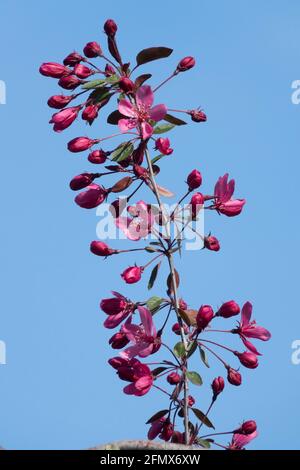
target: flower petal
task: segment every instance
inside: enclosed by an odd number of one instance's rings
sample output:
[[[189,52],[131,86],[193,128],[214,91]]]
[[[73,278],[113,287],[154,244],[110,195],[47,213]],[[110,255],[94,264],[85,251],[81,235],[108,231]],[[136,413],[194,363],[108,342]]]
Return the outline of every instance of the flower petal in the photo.
[[[137,126],[137,121],[133,118],[129,119],[121,119],[118,121],[118,125],[121,132],[127,132],[130,130],[131,130]]]
[[[243,305],[241,315],[242,326],[245,326],[249,324],[251,318],[252,312],[252,304],[249,302],[247,302]]]
[[[147,336],[151,336],[152,335],[153,327],[153,321],[151,312],[146,308],[141,306],[139,306],[138,309],[143,327]]]
[[[149,115],[150,114],[151,119],[157,122],[163,119],[165,116],[167,112],[167,109],[165,105],[163,104],[159,104],[150,109]]]
[[[152,105],[154,100],[154,96],[150,86],[148,85],[144,85],[139,88],[136,94],[136,98],[138,107],[146,107],[151,108]]]
[[[151,125],[147,122],[142,122],[141,126],[142,132],[142,138],[145,140],[151,137],[153,133],[153,129]]]
[[[132,104],[128,101],[124,99],[122,100],[120,100],[118,107],[119,112],[123,115],[125,116],[132,117],[136,117],[137,115],[137,113],[135,109]]]

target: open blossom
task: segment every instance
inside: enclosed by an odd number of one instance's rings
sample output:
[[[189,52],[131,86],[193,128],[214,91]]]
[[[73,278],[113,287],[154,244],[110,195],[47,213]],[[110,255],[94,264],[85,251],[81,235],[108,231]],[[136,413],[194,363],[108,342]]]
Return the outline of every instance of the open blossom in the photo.
[[[116,226],[121,229],[128,239],[133,241],[137,241],[147,236],[151,232],[154,221],[154,216],[151,212],[151,208],[143,201],[138,201],[134,208],[132,205],[128,210],[134,217],[127,217],[121,216],[116,218],[115,221]]]
[[[104,326],[109,329],[112,329],[116,327],[132,313],[134,309],[133,303],[127,300],[124,296],[117,292],[113,291],[114,297],[101,300],[100,307],[104,313],[108,316],[104,323]]]
[[[257,355],[261,355],[260,354],[252,343],[246,339],[249,338],[258,339],[264,341],[268,341],[271,337],[271,333],[266,329],[257,325],[255,321],[251,321],[252,311],[252,305],[250,302],[246,302],[242,309],[241,317],[241,321],[236,329],[232,330],[232,332],[238,334],[242,340],[245,346],[252,352]]]
[[[107,195],[107,190],[101,186],[96,184],[92,184],[87,187],[86,191],[84,191],[78,194],[75,198],[75,200],[76,204],[83,208],[90,209],[94,208],[100,205],[105,199]]]
[[[134,358],[129,360],[121,357],[119,358],[113,358],[108,361],[111,366],[117,370],[118,375],[121,380],[132,382],[123,389],[124,393],[130,395],[141,396],[145,395],[151,388],[153,384],[153,377],[149,368],[146,364],[142,364],[138,359]]]
[[[215,198],[215,203],[212,208],[218,210],[216,211],[227,216],[232,217],[240,214],[246,201],[243,199],[231,199],[234,192],[235,182],[232,178],[228,183],[228,174],[223,175],[225,176],[219,178],[215,186],[214,194]]]
[[[141,135],[144,140],[150,138],[153,132],[153,128],[149,122],[151,120],[158,122],[164,118],[167,112],[167,108],[164,104],[160,104],[153,107],[152,106],[154,100],[154,96],[150,86],[144,85],[139,88],[136,94],[136,104],[134,105],[130,102],[124,99],[120,100],[118,108],[120,113],[126,117],[119,120],[118,124],[121,132],[127,132],[137,127]]]
[[[140,316],[141,321],[141,325],[136,325],[131,323],[131,318],[128,319],[122,328],[122,332],[124,332],[131,343],[129,347],[119,354],[120,356],[126,359],[131,359],[136,356],[142,357],[146,357],[153,353],[157,351],[157,347],[160,343],[160,341],[157,337],[156,329],[153,321],[151,312],[145,307],[139,306],[138,309]]]
[[[72,107],[64,109],[54,114],[49,122],[54,124],[53,129],[56,132],[60,132],[69,127],[76,119],[81,108],[81,106],[75,106],[77,107]]]
[[[231,450],[241,450],[254,439],[256,438],[258,434],[256,430],[252,433],[247,435],[243,434],[234,433],[232,439],[231,443],[228,448]]]

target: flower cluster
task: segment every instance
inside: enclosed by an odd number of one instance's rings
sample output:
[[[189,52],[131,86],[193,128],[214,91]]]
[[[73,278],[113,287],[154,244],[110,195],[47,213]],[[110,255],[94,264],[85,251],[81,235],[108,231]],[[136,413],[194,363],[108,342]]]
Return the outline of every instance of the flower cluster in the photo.
[[[179,297],[180,277],[174,263],[176,253],[182,250],[184,229],[195,221],[206,209],[228,217],[238,216],[243,210],[245,200],[234,197],[235,181],[226,174],[218,178],[214,188],[206,193],[198,191],[204,181],[198,168],[190,171],[185,180],[186,189],[171,214],[167,213],[161,198],[173,196],[172,192],[156,183],[160,169],[158,164],[164,158],[174,158],[174,150],[170,139],[161,135],[187,124],[177,114],[188,116],[194,123],[206,122],[206,116],[202,109],[174,109],[162,103],[155,104],[155,93],[164,85],[195,66],[195,59],[190,56],[184,57],[162,83],[152,87],[148,83],[153,76],[148,73],[134,75],[138,68],[152,61],[169,57],[173,51],[166,47],[152,47],[138,52],[134,66],[123,60],[116,39],[118,27],[111,18],[103,24],[110,57],[105,56],[101,45],[92,40],[83,47],[83,54],[73,51],[60,63],[49,62],[41,65],[40,73],[45,76],[55,78],[61,88],[73,91],[70,95],[59,94],[49,97],[48,105],[56,110],[50,121],[55,132],[60,132],[72,125],[79,116],[91,126],[106,105],[116,97],[115,109],[108,115],[107,122],[118,127],[118,131],[108,136],[89,137],[85,135],[73,138],[67,146],[71,153],[88,152],[87,159],[91,165],[104,165],[104,169],[96,172],[84,172],[73,177],[70,183],[71,190],[76,191],[75,204],[86,209],[95,208],[113,196],[110,206],[115,225],[132,242],[145,241],[145,247],[124,250],[107,245],[103,240],[91,241],[90,250],[94,255],[106,258],[128,252],[142,251],[146,261],[123,268],[120,274],[122,281],[128,284],[139,283],[153,262],[148,288],[153,288],[163,261],[168,267],[169,273],[166,285],[166,297],[154,296],[147,300],[132,300],[117,292],[99,302],[105,315],[104,328],[118,329],[109,340],[110,347],[120,353],[108,361],[120,379],[127,383],[123,390],[125,394],[141,397],[155,388],[168,398],[168,406],[154,414],[149,420],[148,438],[200,446],[208,448],[211,444],[228,449],[243,449],[257,434],[255,421],[246,421],[238,428],[229,432],[233,439],[226,446],[217,442],[216,437],[227,433],[201,434],[202,426],[215,429],[207,415],[226,385],[222,375],[213,379],[210,403],[205,413],[195,406],[197,400],[188,392],[191,385],[202,386],[202,379],[199,373],[190,369],[191,358],[198,349],[204,365],[208,366],[208,354],[224,367],[228,382],[236,386],[242,385],[242,377],[237,366],[233,366],[223,354],[230,356],[247,369],[257,368],[260,354],[251,340],[268,341],[270,332],[251,320],[252,306],[248,301],[241,307],[231,299],[215,309],[209,305],[198,305],[195,310]],[[239,337],[246,351],[239,351],[210,338],[212,334]],[[218,252],[221,248],[218,239],[210,233],[205,236],[198,233],[206,250]],[[182,202],[188,198],[188,215],[177,230],[180,236],[172,236],[171,227],[178,222]],[[155,201],[137,200],[135,204],[128,204],[143,186],[148,188]],[[240,321],[229,329],[213,329],[212,325],[240,315]],[[96,181],[108,175],[119,177],[113,185],[103,185]],[[164,334],[169,328],[177,338],[173,347],[166,343]],[[104,150],[104,143],[118,137],[123,141]],[[124,198],[115,195],[128,190],[133,184],[134,190]],[[151,234],[156,240],[147,245],[146,239]],[[155,362],[148,357],[158,355]],[[183,429],[179,428],[183,419]]]

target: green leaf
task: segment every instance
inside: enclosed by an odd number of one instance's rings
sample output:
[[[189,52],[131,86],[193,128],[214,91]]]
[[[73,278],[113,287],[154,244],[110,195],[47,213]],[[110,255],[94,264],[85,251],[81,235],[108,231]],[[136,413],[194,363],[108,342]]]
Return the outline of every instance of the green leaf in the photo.
[[[210,368],[209,364],[208,363],[206,353],[204,349],[200,346],[199,345],[199,350],[201,359],[203,363],[204,363],[206,367]]]
[[[185,125],[188,124],[184,121],[176,117],[169,114],[166,114],[164,118],[164,120],[168,122],[177,126]]]
[[[106,84],[106,80],[100,79],[96,80],[93,80],[88,82],[83,85],[82,84],[82,89],[88,90],[91,89],[97,88],[102,86]]]
[[[147,246],[144,248],[147,252],[152,253],[157,252],[158,250],[152,246]]]
[[[108,91],[110,90],[106,87],[101,87],[94,89],[91,94],[90,94],[88,99],[93,101],[94,105],[95,104],[105,99],[110,99],[113,94]]]
[[[196,408],[192,408],[192,410],[198,419],[205,425],[210,428],[216,429],[215,428],[214,426],[205,414],[200,410]]]
[[[210,449],[211,445],[210,441],[199,438],[196,439],[197,444],[206,449]]]
[[[167,155],[161,154],[155,157],[151,160],[152,165],[154,164],[161,159]]]
[[[187,371],[186,374],[187,377],[190,381],[192,383],[195,385],[202,385],[203,382],[201,377],[197,372],[193,371]]]
[[[109,84],[114,84],[118,82],[119,82],[119,78],[118,75],[114,74],[110,76],[105,79],[105,82]]]
[[[152,313],[156,311],[160,306],[163,301],[162,297],[154,296],[150,298],[149,298],[147,302],[147,306]]]
[[[151,371],[152,376],[156,377],[168,369],[170,368],[167,367],[159,367]]]
[[[161,263],[160,261],[153,269],[151,273],[150,278],[148,284],[148,290],[150,290],[153,286],[157,277],[158,271],[160,267]]]
[[[162,410],[154,414],[146,423],[146,424],[150,424],[155,421],[161,418],[166,415],[169,411],[167,408],[166,410]]]
[[[186,350],[185,352],[185,347],[183,342],[178,342],[175,346],[174,348],[174,352],[176,356],[180,358],[185,356]]]
[[[136,57],[136,61],[138,66],[156,60],[170,56],[173,51],[174,50],[166,47],[152,47],[143,50],[138,53]]]
[[[153,134],[162,134],[167,132],[171,130],[176,126],[172,124],[159,124],[161,125],[157,125],[154,129]]]
[[[125,143],[121,143],[114,151],[111,155],[111,160],[119,162],[124,160],[130,156],[133,152],[134,148],[133,144],[130,142],[123,142]]]

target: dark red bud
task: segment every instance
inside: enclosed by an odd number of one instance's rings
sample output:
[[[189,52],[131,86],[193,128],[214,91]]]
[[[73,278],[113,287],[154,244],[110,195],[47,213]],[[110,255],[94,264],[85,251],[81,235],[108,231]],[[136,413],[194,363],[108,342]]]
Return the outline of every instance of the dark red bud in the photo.
[[[110,19],[109,19],[105,22],[104,26],[104,30],[107,35],[111,37],[113,37],[116,33],[118,28],[117,25],[114,20]]]
[[[177,71],[179,72],[183,72],[188,70],[194,67],[195,65],[195,60],[193,57],[189,56],[187,56],[180,61],[177,67]]]

